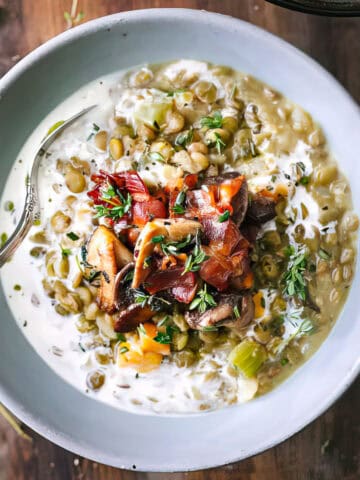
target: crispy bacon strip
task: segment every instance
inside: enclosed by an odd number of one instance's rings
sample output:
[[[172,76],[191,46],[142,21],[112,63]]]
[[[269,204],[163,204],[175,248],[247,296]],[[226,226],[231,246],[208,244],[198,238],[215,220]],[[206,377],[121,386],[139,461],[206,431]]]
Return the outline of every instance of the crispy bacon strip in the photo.
[[[146,280],[146,289],[150,294],[154,294],[160,291],[171,289],[173,296],[179,301],[185,303],[190,303],[194,298],[196,291],[197,282],[195,274],[192,272],[187,272],[183,274],[185,268],[181,267],[169,268],[171,269],[157,271],[149,275]]]

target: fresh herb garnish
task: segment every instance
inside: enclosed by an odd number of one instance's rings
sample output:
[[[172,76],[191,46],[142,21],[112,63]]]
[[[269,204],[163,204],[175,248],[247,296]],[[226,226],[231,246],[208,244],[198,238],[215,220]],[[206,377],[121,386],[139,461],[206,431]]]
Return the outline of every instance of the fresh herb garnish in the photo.
[[[179,331],[178,327],[170,325],[168,325],[165,332],[158,332],[156,336],[152,339],[159,343],[164,344],[170,344],[172,341],[173,333],[177,332]]]
[[[122,342],[126,342],[126,336],[125,338],[124,334],[120,333],[117,333],[117,340]]]
[[[156,151],[152,152],[149,152],[148,154],[148,158],[152,161],[163,163],[165,163],[165,159],[163,155],[158,152],[154,152]]]
[[[187,258],[182,275],[183,275],[187,272],[195,272],[200,270],[201,266],[202,263],[209,258],[202,249],[201,247],[199,235],[196,235],[195,243],[196,241],[196,243],[194,248],[192,252]]]
[[[234,314],[237,319],[240,318],[240,314],[238,306],[236,305],[233,309]]]
[[[165,243],[161,243],[161,248],[165,256],[175,255],[179,254],[182,250],[190,245],[193,241],[193,238],[189,233],[186,238],[179,242],[172,241]]]
[[[220,216],[219,214],[218,220],[221,224],[222,223],[228,220],[230,216],[230,212],[229,210],[225,210]]]
[[[186,198],[186,194],[184,190],[180,191],[176,198],[175,202],[172,208],[172,211],[177,214],[181,214],[185,213],[185,209],[184,205]]]
[[[95,218],[106,217],[115,220],[122,218],[126,213],[128,213],[131,208],[132,202],[132,198],[129,192],[125,198],[119,191],[118,194],[122,202],[120,205],[112,201],[110,195],[109,190],[105,191],[107,192],[103,192],[101,199],[114,206],[111,207],[107,207],[103,205],[94,205],[97,212]],[[109,195],[109,198],[103,196],[105,195]]]
[[[307,265],[307,253],[298,251],[291,254],[288,265],[288,270],[284,274],[282,280],[284,284],[284,293],[288,296],[295,296],[299,297],[303,302],[306,298],[306,284],[304,276]]]
[[[214,111],[213,116],[209,116],[201,118],[200,123],[202,127],[215,128],[221,128],[223,124],[223,119],[222,115],[220,111]]]
[[[10,201],[6,201],[8,202],[5,202],[4,207],[5,211],[12,212],[14,209],[14,202]]]
[[[165,237],[163,236],[165,235],[159,235],[152,237],[151,242],[157,244],[157,243],[161,243],[163,242]]]
[[[221,137],[216,131],[214,134],[215,138],[215,142],[214,145],[219,155],[220,154],[221,154],[223,150],[226,146],[226,144]]]
[[[305,176],[301,177],[299,181],[301,185],[306,185],[308,184],[310,180],[310,176]]]
[[[119,351],[120,354],[123,354],[129,351],[128,347],[124,346],[120,348]]]
[[[189,307],[189,310],[193,310],[197,308],[200,313],[204,313],[207,309],[211,307],[215,307],[217,304],[213,297],[207,290],[207,285],[205,282],[204,285],[202,289],[198,290],[197,294],[195,298],[191,303]]]
[[[68,232],[66,235],[67,237],[73,241],[75,241],[79,239],[80,237],[73,232]]]
[[[0,247],[4,246],[7,241],[8,237],[8,235],[4,232],[3,232],[0,237]]]
[[[69,256],[72,253],[71,250],[72,249],[64,248],[60,245],[62,257],[64,257],[64,258]]]
[[[175,140],[175,145],[178,146],[185,147],[190,144],[193,140],[194,131],[191,127],[188,131],[184,132],[178,134]]]
[[[152,256],[147,256],[144,261],[143,266],[144,269],[149,268],[151,266]]]
[[[219,331],[217,330],[219,329],[215,326],[206,326],[202,328],[202,331],[207,332]]]
[[[95,134],[96,131],[97,133],[100,129],[100,128],[97,124],[93,123],[92,126],[93,130],[89,135],[86,140],[89,141]]]
[[[150,306],[151,309],[155,311],[161,310],[161,309],[164,305],[168,306],[172,304],[171,303],[163,298],[162,297],[158,297],[155,295],[151,295],[146,293],[139,289],[134,289],[132,290],[134,297],[134,299],[135,303],[140,304],[143,309],[146,306]]]

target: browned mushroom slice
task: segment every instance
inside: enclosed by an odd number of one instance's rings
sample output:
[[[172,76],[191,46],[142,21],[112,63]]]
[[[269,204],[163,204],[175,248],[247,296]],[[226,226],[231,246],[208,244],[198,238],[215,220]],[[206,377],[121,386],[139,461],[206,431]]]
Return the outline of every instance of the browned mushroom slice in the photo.
[[[178,219],[156,219],[146,224],[137,240],[134,253],[135,261],[135,267],[132,288],[138,288],[145,279],[150,271],[149,267],[144,266],[145,259],[152,254],[156,244],[153,240],[156,237],[164,237],[164,240],[179,241],[183,239],[189,234],[194,235],[202,228],[200,223],[195,221],[180,218]]]
[[[120,332],[123,333],[132,331],[137,328],[138,325],[147,321],[154,315],[154,311],[148,306],[143,307],[139,304],[133,303],[120,312],[115,322],[114,328],[116,332]]]
[[[192,311],[188,311],[185,315],[185,318],[190,327],[197,330],[202,330],[211,327],[215,327],[226,326],[230,328],[240,329],[249,324],[253,318],[254,312],[254,307],[251,295],[242,296],[235,294],[225,294],[221,296],[217,306],[202,313]]]
[[[119,309],[130,304],[132,300],[132,297],[130,287],[130,277],[127,282],[127,277],[134,269],[134,262],[131,262],[122,268],[117,274],[115,278],[115,286],[114,284],[115,296],[116,296],[115,301],[116,308]]]
[[[100,309],[109,313],[113,313],[116,308],[116,304],[115,277],[119,268],[133,261],[132,253],[125,247],[111,230],[104,226],[99,226],[94,232],[88,243],[87,250],[87,262],[98,271],[101,271],[100,284],[98,292],[97,302]]]
[[[275,202],[273,199],[257,194],[251,199],[246,215],[246,219],[251,223],[254,223],[258,225],[262,224],[268,221],[273,219],[276,215],[275,208]]]

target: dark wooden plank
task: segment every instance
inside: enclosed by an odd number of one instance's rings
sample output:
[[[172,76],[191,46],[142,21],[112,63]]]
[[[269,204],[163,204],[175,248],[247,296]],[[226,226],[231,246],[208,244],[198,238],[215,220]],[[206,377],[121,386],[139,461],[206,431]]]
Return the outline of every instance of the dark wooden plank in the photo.
[[[284,443],[257,456],[236,464],[203,472],[195,472],[187,474],[144,474],[117,470],[80,458],[58,447],[31,431],[33,442],[29,443],[18,437],[0,417],[0,480],[193,480],[333,480],[356,480],[360,478],[360,383],[359,379],[338,402],[322,416],[302,431]],[[288,11],[259,0],[104,0],[96,2],[92,0],[79,0],[79,9],[83,10],[87,20],[111,13],[137,8],[164,7],[177,7],[199,8],[227,14],[250,21],[278,35],[311,55],[336,76],[356,100],[360,101],[360,19],[354,19],[317,17]],[[48,39],[61,32],[66,27],[63,12],[70,9],[71,0],[0,0],[0,77],[22,56]],[[279,405],[285,412],[287,406]]]

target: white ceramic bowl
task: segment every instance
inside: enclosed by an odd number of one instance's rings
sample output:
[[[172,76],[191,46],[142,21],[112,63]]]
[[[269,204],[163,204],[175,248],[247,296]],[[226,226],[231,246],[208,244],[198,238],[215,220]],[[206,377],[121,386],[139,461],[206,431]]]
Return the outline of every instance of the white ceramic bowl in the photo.
[[[143,416],[120,411],[90,398],[67,384],[52,371],[31,347],[11,316],[2,292],[0,296],[1,329],[0,344],[0,400],[23,421],[44,436],[65,448],[96,461],[119,467],[149,471],[176,471],[206,468],[240,460],[275,445],[301,429],[330,406],[354,379],[359,370],[360,317],[356,293],[359,289],[359,278],[357,274],[343,312],[328,338],[314,356],[289,379],[270,393],[246,404],[208,413],[185,416]],[[270,84],[307,109],[323,127],[341,167],[350,179],[355,206],[359,212],[360,198],[360,182],[356,181],[360,151],[359,145],[360,117],[358,108],[340,85],[314,61],[283,41],[249,24],[226,16],[198,11],[175,9],[131,11],[99,19],[64,33],[46,43],[18,63],[0,82],[0,143],[2,150],[0,169],[0,181],[3,185],[12,163],[26,138],[45,115],[67,96],[82,85],[103,74],[145,62],[158,62],[185,57],[225,64],[253,75]]]

